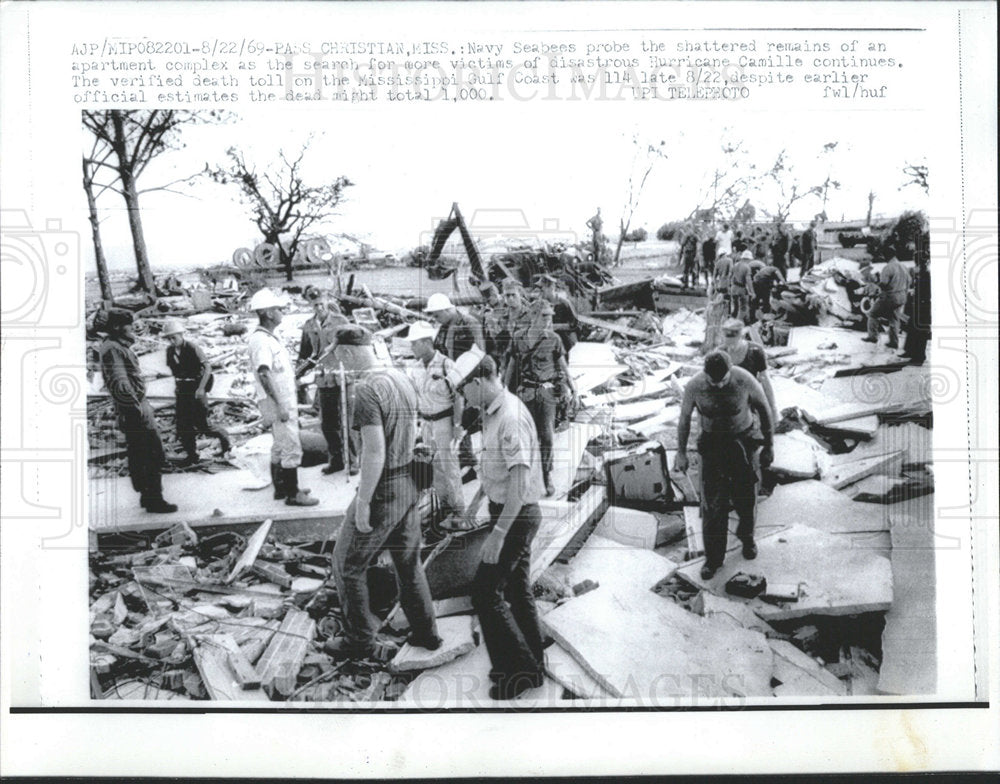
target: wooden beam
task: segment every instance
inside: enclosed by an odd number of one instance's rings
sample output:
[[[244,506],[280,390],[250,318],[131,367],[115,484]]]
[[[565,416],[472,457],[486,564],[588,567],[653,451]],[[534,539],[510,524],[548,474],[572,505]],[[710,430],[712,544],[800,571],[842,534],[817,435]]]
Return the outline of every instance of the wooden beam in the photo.
[[[297,677],[309,645],[315,637],[316,628],[315,623],[306,612],[293,608],[287,613],[280,627],[257,663],[257,669],[260,674],[263,688],[270,693],[287,697],[295,691]]]
[[[244,572],[253,566],[272,526],[272,519],[266,519],[248,540],[246,548],[237,561],[232,571],[225,580],[226,584],[231,584]]]
[[[230,644],[236,648],[236,644],[228,634],[204,635],[196,638],[196,646],[193,651],[194,661],[211,700],[250,701],[267,701],[267,695],[259,688],[244,688],[230,664]]]
[[[532,544],[532,552],[530,562],[530,579],[532,583],[554,562],[561,552],[580,529],[591,523],[596,523],[607,509],[608,503],[605,487],[600,485],[593,485],[574,503],[565,516],[549,518],[543,517],[542,525]]]
[[[821,476],[823,482],[838,490],[874,474],[882,474],[891,475],[899,470],[903,462],[905,452],[899,451],[883,456],[876,456],[838,465]]]
[[[634,329],[603,320],[580,314],[578,314],[577,318],[579,322],[589,326],[614,332],[627,337],[631,337],[637,339],[649,339],[657,336],[653,333]]]

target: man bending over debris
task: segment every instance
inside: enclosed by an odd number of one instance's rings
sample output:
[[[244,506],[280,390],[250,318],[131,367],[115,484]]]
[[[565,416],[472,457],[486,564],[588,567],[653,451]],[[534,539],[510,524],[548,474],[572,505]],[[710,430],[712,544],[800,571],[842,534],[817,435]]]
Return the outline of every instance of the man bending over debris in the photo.
[[[259,324],[249,337],[250,362],[255,374],[257,402],[264,421],[272,429],[271,469],[275,500],[285,499],[287,506],[315,506],[319,500],[309,495],[309,490],[299,489],[297,470],[302,460],[303,452],[300,439],[295,375],[291,357],[282,342],[274,335],[274,329],[281,323],[284,303],[268,289],[261,289],[251,297],[249,308],[258,315]]]
[[[901,318],[906,301],[910,283],[909,274],[893,252],[881,272],[878,280],[879,294],[873,306],[867,315],[867,334],[863,342],[878,343],[879,319],[885,319],[888,323],[888,340],[885,347],[893,349],[898,348],[898,342]]]
[[[731,502],[739,517],[737,536],[743,544],[742,552],[744,559],[753,560],[757,554],[754,533],[758,472],[756,451],[763,435],[763,447],[759,456],[759,466],[768,467],[773,460],[773,422],[769,404],[759,383],[744,369],[732,366],[729,355],[717,349],[706,356],[703,371],[692,378],[685,388],[678,427],[678,448],[674,463],[674,471],[686,472],[689,465],[687,446],[693,408],[699,409],[701,431],[697,446],[701,461],[701,509],[704,541],[705,563],[701,571],[702,580],[711,579],[723,564],[728,540],[728,516]],[[760,432],[755,427],[753,411],[760,417]]]
[[[208,423],[207,392],[211,389],[213,378],[211,365],[207,360],[201,347],[184,337],[184,327],[179,319],[168,319],[161,333],[170,343],[166,352],[166,362],[175,377],[175,414],[177,435],[186,453],[186,464],[193,465],[200,461],[195,437],[200,433],[207,433],[218,438],[223,456],[230,451],[230,441],[224,428]]]
[[[324,648],[329,655],[344,659],[370,659],[375,653],[378,624],[370,610],[367,571],[382,550],[388,548],[397,574],[401,606],[412,629],[408,643],[435,651],[443,642],[438,636],[431,595],[420,557],[421,531],[412,466],[416,437],[418,402],[412,382],[399,369],[379,367],[370,332],[354,325],[341,328],[337,334],[336,359],[358,376],[352,427],[361,433],[360,479],[356,496],[348,508],[337,536],[333,554],[333,575],[345,621],[345,636],[329,640]]]
[[[118,426],[126,438],[129,473],[133,488],[140,493],[140,503],[147,512],[168,513],[177,511],[177,506],[163,500],[161,474],[164,455],[162,443],[151,406],[146,398],[146,389],[138,358],[131,346],[135,342],[134,317],[130,311],[113,309],[108,312],[104,327],[108,335],[99,348],[100,363],[105,384],[112,399],[118,416]]]
[[[472,523],[484,496],[488,498],[492,529],[484,544],[470,596],[479,618],[491,662],[491,699],[513,699],[525,691],[542,685],[544,658],[540,628],[530,581],[530,559],[532,542],[541,524],[542,515],[538,502],[544,491],[535,426],[523,403],[502,385],[494,360],[488,356],[473,365],[462,356],[456,364],[455,379],[468,404],[483,412],[483,447],[479,471],[481,486],[468,508],[467,519]]]

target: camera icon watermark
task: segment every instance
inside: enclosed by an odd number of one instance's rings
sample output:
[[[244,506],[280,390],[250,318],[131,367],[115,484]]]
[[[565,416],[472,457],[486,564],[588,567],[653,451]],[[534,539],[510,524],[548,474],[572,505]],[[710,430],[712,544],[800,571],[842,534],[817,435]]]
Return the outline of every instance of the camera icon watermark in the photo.
[[[0,267],[4,284],[0,310],[5,328],[60,329],[79,327],[82,322],[80,288],[82,284],[80,238],[78,232],[63,230],[61,219],[46,219],[44,229],[34,228],[25,210],[0,210]]]

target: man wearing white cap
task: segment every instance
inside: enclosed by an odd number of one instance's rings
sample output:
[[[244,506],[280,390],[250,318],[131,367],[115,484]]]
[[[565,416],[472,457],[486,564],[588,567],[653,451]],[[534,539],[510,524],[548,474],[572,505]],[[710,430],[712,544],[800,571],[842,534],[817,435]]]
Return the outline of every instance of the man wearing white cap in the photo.
[[[439,331],[439,327],[420,320],[410,326],[407,336],[418,363],[411,369],[411,377],[416,388],[423,440],[434,444],[434,488],[443,507],[456,519],[463,518],[465,508],[458,457],[452,444],[456,431],[461,427],[464,402],[449,380],[449,374],[455,363],[433,347],[433,341]]]
[[[271,427],[273,439],[271,458],[271,467],[275,499],[285,499],[286,504],[292,506],[315,506],[319,500],[309,495],[309,490],[299,489],[297,471],[303,455],[299,432],[295,368],[287,349],[273,332],[281,321],[284,304],[273,292],[266,288],[255,292],[248,307],[258,315],[259,324],[249,337],[250,362],[255,376],[257,401],[264,420]]]
[[[485,351],[485,343],[482,326],[478,320],[458,310],[452,303],[447,295],[442,293],[434,293],[429,298],[424,310],[443,326],[434,340],[434,348],[453,361],[461,354],[466,352],[474,345]]]
[[[222,427],[210,424],[208,420],[207,393],[211,388],[213,381],[212,369],[201,347],[184,337],[184,328],[180,320],[172,318],[167,320],[161,333],[170,343],[166,352],[166,362],[175,378],[175,420],[177,435],[186,453],[188,464],[198,463],[199,458],[196,442],[197,433],[208,433],[219,439],[222,455],[230,450],[229,436]]]

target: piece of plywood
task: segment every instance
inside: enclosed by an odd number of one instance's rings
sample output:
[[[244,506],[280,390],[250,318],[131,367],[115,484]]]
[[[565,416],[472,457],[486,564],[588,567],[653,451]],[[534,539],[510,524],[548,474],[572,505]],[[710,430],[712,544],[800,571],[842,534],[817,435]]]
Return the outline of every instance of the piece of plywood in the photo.
[[[758,554],[754,561],[746,561],[737,553],[730,553],[725,562],[712,579],[704,581],[699,574],[705,559],[699,559],[679,569],[676,573],[695,587],[726,597],[725,584],[738,571],[762,574],[770,584],[802,584],[802,595],[797,602],[770,604],[757,598],[747,602],[758,616],[769,622],[813,615],[850,615],[888,610],[893,603],[893,579],[889,560],[877,551],[861,546],[847,537],[837,536],[800,524],[796,524],[783,531],[757,538]]]
[[[641,589],[650,589],[660,581],[670,576],[678,567],[674,562],[650,550],[635,548],[601,536],[595,532],[563,569],[562,573],[571,588],[588,579],[602,586],[629,586]]]
[[[576,475],[588,445],[592,439],[602,434],[602,428],[592,424],[571,423],[568,428],[556,432],[553,440],[551,480],[554,488],[553,498],[563,499],[575,483]]]
[[[903,452],[896,452],[889,455],[872,457],[841,464],[830,468],[821,474],[821,478],[824,483],[838,490],[861,480],[876,473],[890,475],[899,470],[903,461]]]
[[[564,649],[558,643],[554,643],[546,649],[546,674],[575,696],[581,698],[599,700],[611,700],[615,697],[600,685],[569,652]]]
[[[547,509],[553,502],[541,503],[543,514],[542,524],[532,543],[532,550],[530,562],[530,579],[533,583],[547,567],[551,565],[570,541],[582,527],[599,519],[606,509],[608,504],[605,486],[593,485],[572,505],[561,505],[567,510],[561,514],[548,514]]]
[[[847,692],[845,684],[816,661],[787,641],[771,639],[769,643],[774,654],[774,679],[781,682],[774,690],[775,696],[788,696],[799,697],[803,696],[836,697],[846,696]]]
[[[680,413],[680,405],[668,405],[657,413],[650,417],[637,422],[629,423],[628,429],[649,438],[656,433],[667,429],[671,426],[676,426]]]
[[[246,547],[234,566],[232,571],[224,582],[228,584],[232,583],[247,570],[252,567],[269,533],[273,523],[271,519],[265,519],[247,541]]]
[[[824,426],[822,430],[838,435],[863,439],[870,439],[877,433],[880,424],[878,415],[871,415],[842,421]]]
[[[621,405],[649,397],[660,396],[673,386],[654,377],[645,377],[632,384],[620,386],[608,392],[599,394],[590,394],[582,397],[581,402],[586,407]]]
[[[617,405],[613,408],[613,417],[616,422],[629,422],[646,420],[660,413],[669,402],[673,403],[673,399],[668,400],[660,399],[652,399]]]
[[[658,522],[655,516],[647,512],[611,505],[607,510],[595,529],[594,534],[628,546],[650,550],[655,549],[658,530]]]
[[[293,608],[288,611],[257,664],[257,669],[260,674],[263,687],[267,690],[287,697],[294,691],[297,677],[309,645],[315,636],[316,624],[308,614],[298,609]]]
[[[915,513],[893,525],[890,532],[892,543],[891,562],[896,598],[886,617],[882,638],[882,660],[877,689],[883,693],[906,695],[934,694],[937,689],[937,677],[935,569],[935,551],[943,541],[934,536],[933,517],[923,513],[933,510],[933,500],[921,505],[921,500],[907,504]]]
[[[814,441],[804,434],[793,432],[775,436],[773,449],[774,459],[770,469],[774,473],[785,477],[802,479],[815,477],[818,472],[816,453],[817,448]]]
[[[675,704],[679,697],[695,695],[714,697],[771,695],[772,653],[763,634],[734,627],[714,619],[701,617],[650,591],[619,587],[602,587],[570,600],[544,616],[542,623],[547,632],[578,661],[599,685],[614,696],[641,700],[644,705]]]
[[[427,670],[440,666],[471,651],[476,645],[473,635],[473,618],[467,614],[453,617],[437,619],[438,634],[443,641],[440,647],[434,651],[405,643],[389,664],[390,671],[395,673],[407,671]]]
[[[771,495],[758,503],[756,527],[758,531],[771,526],[800,522],[829,533],[853,533],[889,530],[890,513],[883,508],[855,503],[849,496],[817,480],[806,480],[783,485],[775,486]]]

